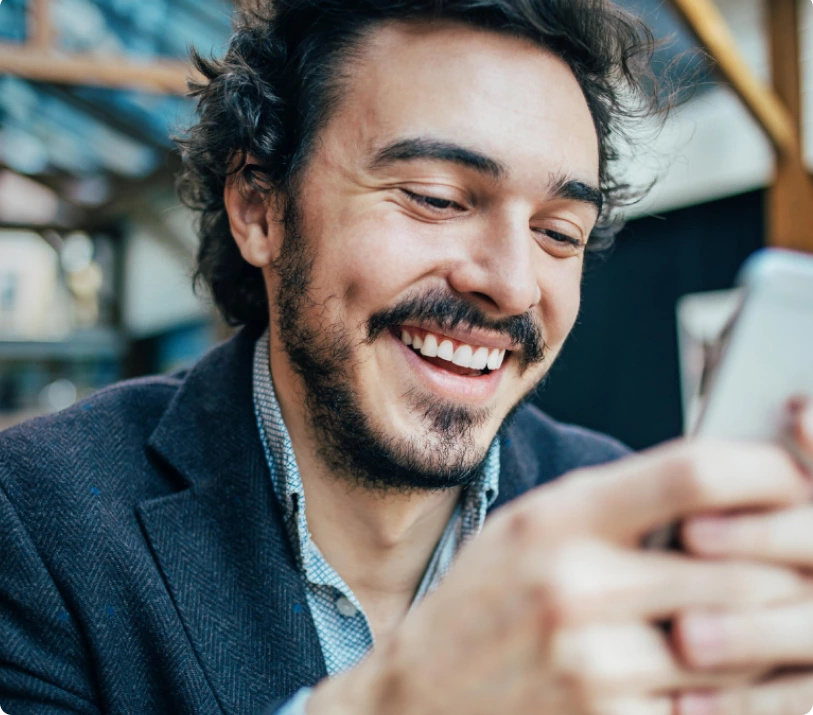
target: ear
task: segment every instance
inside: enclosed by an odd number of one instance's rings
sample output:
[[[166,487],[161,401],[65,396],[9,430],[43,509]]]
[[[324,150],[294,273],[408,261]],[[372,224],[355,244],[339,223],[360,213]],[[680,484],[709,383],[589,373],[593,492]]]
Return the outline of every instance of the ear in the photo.
[[[224,201],[232,234],[244,259],[250,264],[259,268],[264,268],[272,264],[278,255],[284,235],[284,231],[279,198],[274,192],[264,195],[250,188],[240,172],[228,178],[224,192]]]

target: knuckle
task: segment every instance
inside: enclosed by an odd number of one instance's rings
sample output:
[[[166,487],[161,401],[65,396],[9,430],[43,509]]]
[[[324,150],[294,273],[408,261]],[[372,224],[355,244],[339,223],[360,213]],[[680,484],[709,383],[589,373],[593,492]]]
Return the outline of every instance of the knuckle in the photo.
[[[548,608],[555,623],[560,624],[573,623],[579,619],[579,614],[585,610],[583,581],[591,578],[590,570],[573,548],[565,548],[557,549],[551,556],[545,590],[548,601]]]
[[[564,622],[561,614],[551,596],[549,588],[543,584],[538,584],[531,588],[529,596],[532,621],[532,628],[544,637],[538,642],[543,643],[561,628]]]
[[[594,682],[583,669],[569,668],[559,672],[559,680],[568,695],[568,701],[574,704],[578,712],[593,713],[599,701],[599,694]]]
[[[616,680],[616,669],[613,665],[616,656],[601,632],[595,633],[595,627],[565,628],[557,636],[553,649],[554,661],[557,672],[568,684],[569,692],[583,702],[589,702],[602,695],[611,692],[618,684]]]
[[[501,546],[505,549],[510,549],[512,553],[521,553],[539,542],[539,529],[540,519],[533,500],[526,499],[518,499],[515,503],[499,510],[489,524],[492,534],[502,542]]]
[[[687,505],[701,503],[707,500],[711,492],[714,472],[713,466],[717,460],[716,450],[710,444],[696,443],[676,450],[667,470],[663,473],[662,491],[664,499],[670,503],[683,504]]]
[[[383,712],[396,712],[398,708],[407,702],[409,694],[413,692],[413,684],[409,676],[410,668],[403,667],[403,660],[401,650],[393,641],[398,639],[393,639],[387,646],[387,658],[385,659],[386,667],[381,668],[376,689],[377,701],[382,707]]]
[[[536,520],[535,515],[526,504],[521,507],[513,509],[506,517],[505,529],[508,540],[514,543],[528,543],[533,537],[536,531]]]

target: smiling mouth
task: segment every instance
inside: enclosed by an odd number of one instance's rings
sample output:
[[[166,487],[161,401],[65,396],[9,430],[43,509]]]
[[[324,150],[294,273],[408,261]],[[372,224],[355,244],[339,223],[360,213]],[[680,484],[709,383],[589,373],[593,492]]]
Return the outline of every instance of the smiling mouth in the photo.
[[[468,344],[457,341],[441,334],[408,326],[393,329],[393,334],[423,359],[434,366],[464,377],[480,377],[500,369],[506,359],[510,359],[511,351]]]

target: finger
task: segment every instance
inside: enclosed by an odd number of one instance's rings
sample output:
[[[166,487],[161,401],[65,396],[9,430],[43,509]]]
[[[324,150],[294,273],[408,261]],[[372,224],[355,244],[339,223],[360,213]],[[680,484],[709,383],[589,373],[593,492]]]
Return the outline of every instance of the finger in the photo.
[[[702,560],[674,552],[638,551],[616,547],[603,542],[583,540],[560,547],[552,556],[531,552],[524,567],[536,573],[528,578],[542,585],[552,616],[558,623],[577,624],[592,620],[608,621],[633,619],[654,620],[671,618],[677,611],[750,608],[799,601],[813,596],[813,588],[809,580],[796,570],[748,562]]]
[[[766,671],[759,669],[742,669],[723,672],[708,672],[692,670],[684,666],[676,657],[663,630],[649,624],[638,622],[594,623],[559,631],[552,640],[550,653],[552,670],[585,695],[587,700],[603,698],[621,698],[630,693],[664,696],[673,691],[692,689],[731,688],[751,681]]]
[[[563,537],[575,529],[591,529],[594,533],[626,543],[636,543],[654,529],[684,517],[708,511],[753,508],[775,508],[804,503],[811,495],[811,483],[800,467],[785,450],[773,445],[757,443],[699,442],[677,442],[601,467],[581,470],[537,492],[538,499],[529,502],[530,509],[537,503],[541,512],[538,516],[553,527],[550,531]]]
[[[685,548],[693,553],[704,556],[754,559],[771,563],[800,567],[813,567],[813,506],[803,506],[764,513],[734,516],[699,517],[687,520],[682,527],[682,542]]]
[[[808,673],[800,675],[781,676],[747,688],[736,688],[713,693],[694,693],[682,695],[676,700],[675,715],[809,715],[813,705],[813,677]]]
[[[813,666],[813,600],[774,608],[735,612],[701,613],[685,613],[674,621],[675,642],[684,661],[693,668],[713,669],[728,668],[758,668],[764,666]]]
[[[591,715],[674,715],[674,705],[673,698],[664,696],[656,698],[623,698],[615,699],[597,706],[591,709]]]

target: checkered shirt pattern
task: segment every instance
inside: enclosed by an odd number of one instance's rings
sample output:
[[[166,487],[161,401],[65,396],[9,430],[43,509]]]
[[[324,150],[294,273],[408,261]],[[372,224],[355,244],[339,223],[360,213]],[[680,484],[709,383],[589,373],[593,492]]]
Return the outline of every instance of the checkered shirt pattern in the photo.
[[[288,431],[284,423],[272,381],[269,358],[269,334],[267,330],[256,343],[253,372],[253,392],[255,413],[276,496],[281,505],[285,524],[305,585],[308,602],[321,645],[328,674],[332,676],[341,673],[357,664],[374,647],[374,638],[368,618],[354,593],[325,559],[311,538],[306,518],[304,490]],[[413,602],[413,606],[437,586],[450,567],[455,556],[464,543],[481,531],[488,509],[498,496],[500,453],[499,439],[495,439],[488,453],[481,478],[465,490],[431,558]]]

